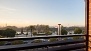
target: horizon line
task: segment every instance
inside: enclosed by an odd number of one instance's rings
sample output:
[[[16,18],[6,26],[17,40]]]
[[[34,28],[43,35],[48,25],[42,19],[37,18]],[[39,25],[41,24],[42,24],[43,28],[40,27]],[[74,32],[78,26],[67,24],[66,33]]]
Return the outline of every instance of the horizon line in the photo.
[[[79,27],[85,27],[85,24],[84,26],[82,25],[73,25],[67,26],[61,25],[64,27],[74,27],[72,26]],[[18,26],[12,25],[8,25],[6,26],[0,26],[1,27],[13,26],[18,27],[28,27],[26,26]],[[54,26],[56,25],[47,25],[50,27],[58,27],[58,25]],[[43,24],[38,24],[41,25]],[[28,26],[30,26],[29,24]]]

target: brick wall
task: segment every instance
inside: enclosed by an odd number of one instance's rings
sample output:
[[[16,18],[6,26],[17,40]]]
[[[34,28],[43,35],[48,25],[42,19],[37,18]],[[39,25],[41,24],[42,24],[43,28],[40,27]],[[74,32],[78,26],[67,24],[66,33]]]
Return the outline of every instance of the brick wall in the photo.
[[[91,34],[91,0],[89,0],[89,34]]]
[[[91,0],[89,0],[89,34],[91,34]]]
[[[90,35],[91,33],[91,0],[89,0],[89,31],[88,29]],[[89,40],[91,40],[91,37],[89,37]],[[91,46],[91,43],[89,43],[89,46]],[[90,51],[91,51],[90,47],[89,50]],[[86,3],[85,2],[85,4],[86,4]]]

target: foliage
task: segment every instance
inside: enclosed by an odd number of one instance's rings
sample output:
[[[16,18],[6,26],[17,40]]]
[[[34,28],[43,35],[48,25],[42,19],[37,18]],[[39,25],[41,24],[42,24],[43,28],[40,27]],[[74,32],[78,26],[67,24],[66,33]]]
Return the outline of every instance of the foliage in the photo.
[[[0,46],[4,45],[7,41],[0,41]]]
[[[26,37],[27,37],[29,29],[27,26],[26,32],[27,30]]]
[[[56,38],[50,38],[49,41],[52,42],[56,41]]]
[[[40,36],[45,35],[47,34],[32,34],[35,35]]]
[[[51,32],[47,32],[44,34],[50,35],[53,33]]]
[[[75,34],[81,34],[82,32],[83,31],[79,28],[75,28],[74,33]]]
[[[32,34],[35,29],[35,27],[33,26],[29,26],[29,29],[31,33],[31,38],[32,36]]]
[[[83,40],[85,36],[81,36],[81,37]]]
[[[29,28],[27,26],[26,31],[27,33],[25,34],[28,34]]]
[[[0,35],[2,35],[4,31],[5,30],[0,30]]]
[[[63,26],[61,26],[61,35],[67,35],[68,32],[65,30]],[[58,31],[57,34],[58,36]]]
[[[67,38],[63,38],[63,40],[69,40]]]
[[[75,40],[81,38],[78,36],[73,36],[74,41]]]
[[[28,35],[28,32],[25,34]]]
[[[19,34],[17,32],[16,34],[17,38]]]
[[[50,30],[48,25],[46,25],[45,27],[44,25],[44,30],[46,35],[51,34],[49,31]]]
[[[12,29],[6,28],[8,29],[4,30],[2,36],[9,37],[15,37],[16,31]]]
[[[41,43],[43,41],[41,40],[35,40],[35,41],[31,43]]]
[[[26,36],[27,38],[28,33],[27,31]]]
[[[58,35],[58,32],[55,34]]]
[[[68,32],[64,29],[62,27],[61,31],[61,35],[67,35]]]
[[[5,44],[7,41],[0,41],[0,46]],[[0,38],[5,38],[2,36],[0,36]]]
[[[17,32],[16,35],[19,35]]]
[[[85,34],[85,31],[82,31],[82,34]]]
[[[4,38],[5,37],[0,35],[0,38]]]
[[[15,26],[8,26],[6,27],[1,27],[0,29],[3,30],[7,28],[10,28],[14,30],[19,31],[22,29]],[[35,27],[38,31],[39,32],[40,32],[42,28],[43,31],[43,27],[46,25],[35,25]],[[65,27],[66,30],[70,30],[71,31],[78,27],[79,26],[70,26],[69,28]],[[51,29],[57,31],[57,29],[58,28],[49,28]],[[83,27],[79,27],[83,30],[86,28]],[[23,30],[26,30],[27,28],[28,27],[24,27]],[[44,30],[43,32],[45,32]],[[55,30],[55,29],[56,29],[56,30]]]
[[[33,32],[33,35],[37,35],[37,32]]]
[[[21,30],[21,34],[25,34],[23,32],[23,27]]]
[[[24,44],[23,40],[16,40],[12,42],[12,45],[23,44]]]

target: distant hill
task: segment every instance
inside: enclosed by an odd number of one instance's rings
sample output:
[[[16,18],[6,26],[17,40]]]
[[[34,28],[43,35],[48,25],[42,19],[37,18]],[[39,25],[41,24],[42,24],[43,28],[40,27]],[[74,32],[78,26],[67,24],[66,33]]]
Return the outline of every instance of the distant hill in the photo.
[[[5,30],[6,28],[10,28],[15,30],[18,31],[22,31],[20,30],[22,29],[15,26],[9,26],[5,27],[0,27],[0,30]],[[73,26],[69,27],[62,27],[68,31],[69,31],[73,30],[79,26]],[[49,26],[50,30],[54,31],[58,31],[58,28],[52,27],[54,26]],[[26,31],[27,27],[23,27],[23,31]],[[83,30],[85,30],[85,27],[79,27],[80,28]]]
[[[70,27],[61,27],[67,30],[68,31],[74,31],[76,27],[77,28],[78,28],[77,26],[74,26]],[[58,31],[58,28],[49,28],[54,31]],[[79,27],[80,28],[83,30],[85,30],[85,27]]]

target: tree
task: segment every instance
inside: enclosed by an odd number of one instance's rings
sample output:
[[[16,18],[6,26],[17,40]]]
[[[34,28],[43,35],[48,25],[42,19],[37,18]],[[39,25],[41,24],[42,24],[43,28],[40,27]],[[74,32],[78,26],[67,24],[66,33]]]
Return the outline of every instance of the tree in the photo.
[[[7,41],[0,41],[0,46],[4,45]]]
[[[58,32],[55,34],[58,35]]]
[[[75,40],[80,38],[80,36],[73,36],[74,41]]]
[[[85,34],[85,31],[82,31],[82,34]]]
[[[2,35],[4,31],[5,30],[0,30],[0,35]]]
[[[39,39],[32,42],[33,43],[42,43],[42,40]]]
[[[63,38],[63,40],[69,40],[67,38]]]
[[[0,46],[4,45],[7,41],[0,41]],[[4,37],[0,35],[0,38],[4,38]]]
[[[6,30],[5,29],[2,35],[2,36],[9,37],[15,37],[16,31],[12,29],[8,28]]]
[[[27,31],[26,36],[27,38],[28,33]]]
[[[53,42],[57,41],[56,38],[51,38],[50,37],[49,42]]]
[[[31,38],[32,36],[32,34],[35,29],[35,27],[33,26],[29,26],[29,29],[31,33]]]
[[[46,36],[48,35],[49,31],[49,26],[47,25],[45,26],[44,27],[44,28]]]
[[[29,27],[27,27],[26,30],[27,31],[26,36],[27,37],[29,29]]]
[[[75,28],[74,33],[75,34],[81,34],[82,32],[83,31],[79,28]]]
[[[23,44],[24,44],[23,40],[16,40],[12,42],[12,45]]]
[[[17,38],[18,37],[18,33],[16,33]]]
[[[47,35],[51,35],[52,33],[53,32],[48,32],[50,31],[44,33]]]
[[[67,35],[68,32],[64,29],[62,27],[61,31],[61,35]]]
[[[21,34],[25,34],[23,32],[23,28],[21,28]]]
[[[33,32],[33,35],[37,35],[37,32]]]

